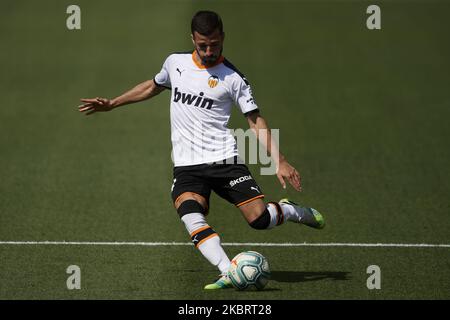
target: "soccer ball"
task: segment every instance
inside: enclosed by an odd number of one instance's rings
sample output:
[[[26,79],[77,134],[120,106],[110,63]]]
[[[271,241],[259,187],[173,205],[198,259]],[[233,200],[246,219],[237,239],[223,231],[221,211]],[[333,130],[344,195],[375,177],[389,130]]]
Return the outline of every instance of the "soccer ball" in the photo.
[[[266,286],[270,277],[270,271],[267,259],[259,253],[254,251],[248,251],[237,254],[231,261],[231,264],[228,275],[234,287],[239,290],[255,289],[260,290]]]

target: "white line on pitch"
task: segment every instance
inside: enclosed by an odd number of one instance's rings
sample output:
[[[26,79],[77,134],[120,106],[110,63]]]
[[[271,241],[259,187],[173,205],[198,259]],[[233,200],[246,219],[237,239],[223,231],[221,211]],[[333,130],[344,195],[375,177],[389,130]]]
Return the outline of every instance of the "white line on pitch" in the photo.
[[[430,248],[450,248],[450,244],[412,244],[390,243],[222,243],[223,246],[249,246],[272,247],[397,247]],[[80,241],[0,241],[0,245],[64,245],[109,246],[190,246],[193,244],[189,242],[98,242],[88,241],[84,242]]]

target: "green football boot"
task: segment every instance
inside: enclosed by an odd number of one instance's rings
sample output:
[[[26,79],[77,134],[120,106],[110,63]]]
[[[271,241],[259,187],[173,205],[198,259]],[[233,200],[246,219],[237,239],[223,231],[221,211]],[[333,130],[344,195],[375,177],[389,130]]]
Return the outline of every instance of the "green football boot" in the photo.
[[[223,289],[232,288],[233,286],[231,281],[227,275],[221,275],[214,283],[206,285],[204,288],[206,290],[212,290]]]
[[[284,204],[288,204],[294,207],[296,212],[295,216],[291,216],[288,220],[303,224],[313,228],[319,229],[323,229],[325,226],[325,222],[322,214],[313,208],[302,207],[294,202],[286,198],[279,201],[279,203]]]

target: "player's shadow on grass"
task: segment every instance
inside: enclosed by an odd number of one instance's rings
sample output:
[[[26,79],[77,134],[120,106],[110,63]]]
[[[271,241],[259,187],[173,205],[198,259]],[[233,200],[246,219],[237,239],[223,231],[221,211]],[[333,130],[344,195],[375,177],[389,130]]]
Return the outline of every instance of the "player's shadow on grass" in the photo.
[[[343,272],[323,271],[319,271],[315,272],[311,271],[310,272],[306,271],[271,271],[271,280],[279,282],[297,282],[318,281],[327,279],[339,281],[350,280],[349,278],[350,272]]]

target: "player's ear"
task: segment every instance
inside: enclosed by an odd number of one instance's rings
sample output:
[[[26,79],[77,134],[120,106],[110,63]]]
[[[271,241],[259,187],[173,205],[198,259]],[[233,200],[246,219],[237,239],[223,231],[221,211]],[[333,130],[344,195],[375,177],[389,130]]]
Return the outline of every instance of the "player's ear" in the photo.
[[[195,35],[191,34],[191,39],[194,46],[195,46],[195,43],[194,36]]]

